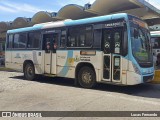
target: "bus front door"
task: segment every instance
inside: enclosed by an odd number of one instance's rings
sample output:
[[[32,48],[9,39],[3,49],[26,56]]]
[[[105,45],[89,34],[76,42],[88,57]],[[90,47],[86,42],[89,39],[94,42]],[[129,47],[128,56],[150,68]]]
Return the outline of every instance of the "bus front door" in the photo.
[[[122,63],[121,56],[121,49],[123,34],[122,36],[123,27],[119,27],[117,28],[109,28],[103,29],[103,38],[102,36],[103,42],[103,49],[104,53],[103,66],[103,80],[109,82],[116,82],[114,83],[119,82],[117,83],[121,82],[121,66],[122,68],[121,63]]]
[[[56,54],[57,44],[59,36],[59,34],[57,33],[52,33],[48,34],[44,34],[43,37],[44,45],[43,43],[45,51],[44,60],[44,72],[47,74],[54,74],[55,76],[56,72],[57,56]]]

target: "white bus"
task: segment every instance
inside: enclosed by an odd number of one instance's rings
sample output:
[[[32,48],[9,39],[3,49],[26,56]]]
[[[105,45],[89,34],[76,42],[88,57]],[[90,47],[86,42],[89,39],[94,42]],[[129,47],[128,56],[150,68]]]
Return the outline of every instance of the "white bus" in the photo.
[[[158,65],[160,64],[159,62],[158,64],[157,58],[159,53],[160,56],[160,31],[151,31],[151,40],[153,52],[153,59],[155,64]]]
[[[34,25],[33,27],[29,27],[25,28],[10,30],[7,32],[6,53],[6,67],[17,70],[23,72],[26,79],[31,80],[35,78],[37,74],[49,76],[54,76],[70,78],[74,78],[75,82],[79,83],[83,87],[88,88],[92,88],[98,83],[108,83],[122,85],[134,85],[144,83],[152,80],[154,75],[154,71],[151,47],[150,40],[150,35],[147,24],[138,18],[124,13],[116,14],[96,17],[78,20],[69,20],[56,22],[52,22]]]

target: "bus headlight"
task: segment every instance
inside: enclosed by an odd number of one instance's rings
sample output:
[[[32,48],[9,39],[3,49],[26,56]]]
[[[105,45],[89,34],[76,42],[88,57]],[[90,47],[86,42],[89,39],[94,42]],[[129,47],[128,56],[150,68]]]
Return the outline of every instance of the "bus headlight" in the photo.
[[[141,73],[138,67],[136,66],[138,65],[132,64],[135,72],[140,75],[141,75]]]

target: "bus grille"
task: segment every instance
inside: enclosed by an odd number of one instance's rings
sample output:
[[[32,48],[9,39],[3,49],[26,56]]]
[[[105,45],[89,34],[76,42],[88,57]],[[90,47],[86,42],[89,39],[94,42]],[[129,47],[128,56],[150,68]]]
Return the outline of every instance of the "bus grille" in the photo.
[[[143,81],[144,83],[147,82],[151,81],[153,79],[153,75],[149,75],[151,76],[145,76],[143,77]]]

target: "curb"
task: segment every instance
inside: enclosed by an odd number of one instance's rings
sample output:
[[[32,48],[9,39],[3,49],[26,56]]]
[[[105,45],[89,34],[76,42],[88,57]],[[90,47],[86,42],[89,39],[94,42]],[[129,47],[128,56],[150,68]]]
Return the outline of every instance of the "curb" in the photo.
[[[157,84],[160,84],[160,70],[157,70],[155,71],[154,80],[149,83]]]
[[[5,71],[10,72],[14,72],[14,70],[8,68],[2,67],[0,67],[0,71]]]
[[[152,84],[160,84],[160,81],[151,81],[153,82],[149,82]]]

